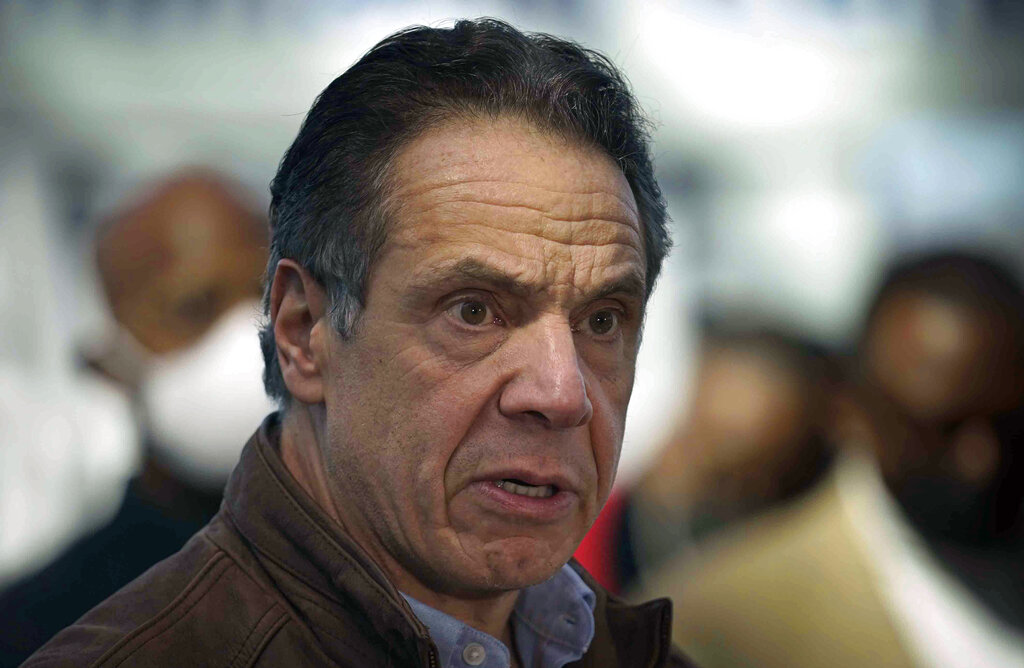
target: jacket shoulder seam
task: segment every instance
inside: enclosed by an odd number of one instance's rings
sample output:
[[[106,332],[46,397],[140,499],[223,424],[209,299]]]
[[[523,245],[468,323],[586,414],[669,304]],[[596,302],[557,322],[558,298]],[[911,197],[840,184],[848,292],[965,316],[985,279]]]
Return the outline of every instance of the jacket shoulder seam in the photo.
[[[233,515],[229,506],[225,505],[222,510],[226,515],[226,521],[230,522],[232,528],[249,541],[253,549],[266,559],[314,592],[322,595],[328,600],[340,605],[339,601],[330,594],[325,593],[287,565],[279,560],[270,552],[262,548],[259,542],[246,534]],[[367,661],[373,661],[371,657],[349,643],[345,637],[331,632],[326,629],[321,629],[322,633],[338,641],[343,642],[350,650],[359,655],[360,659]],[[285,599],[289,597],[302,600],[329,614],[333,612],[316,599],[297,592],[290,592]],[[278,605],[285,609],[286,621],[295,621],[288,607],[282,605],[279,601]],[[262,588],[263,584],[259,582],[257,578],[253,578],[244,567],[240,567],[242,571]],[[269,594],[275,596],[282,596],[282,592],[272,589],[264,589]],[[214,538],[205,536],[210,541],[222,549]],[[292,601],[287,602],[292,605]]]
[[[97,668],[105,665],[114,666],[120,665],[152,640],[174,625],[192,608],[203,599],[203,595],[227,572],[231,563],[224,552],[217,551],[179,594],[155,616],[130,631],[90,666]],[[131,647],[132,642],[137,642],[136,646]],[[119,658],[118,654],[128,651]]]
[[[265,612],[253,627],[229,664],[229,668],[240,668],[250,666],[270,641],[289,620],[289,615],[276,604]]]

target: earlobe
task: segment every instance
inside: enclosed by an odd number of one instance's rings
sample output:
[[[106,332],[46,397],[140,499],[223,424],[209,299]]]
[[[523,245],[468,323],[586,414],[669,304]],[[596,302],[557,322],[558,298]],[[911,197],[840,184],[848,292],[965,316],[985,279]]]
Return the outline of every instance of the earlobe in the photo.
[[[277,265],[271,288],[270,315],[276,343],[278,360],[285,384],[293,398],[309,405],[323,402],[324,341],[322,337],[326,303],[325,293],[321,285],[302,267],[291,259],[283,259]]]

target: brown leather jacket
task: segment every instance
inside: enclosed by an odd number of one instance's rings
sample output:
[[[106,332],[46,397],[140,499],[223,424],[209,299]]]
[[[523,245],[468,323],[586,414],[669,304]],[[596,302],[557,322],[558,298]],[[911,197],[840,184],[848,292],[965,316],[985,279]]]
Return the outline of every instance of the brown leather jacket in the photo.
[[[271,415],[247,445],[227,487],[220,513],[175,555],[157,565],[55,637],[23,665],[32,667],[81,666],[216,666],[236,668],[247,666],[411,666],[438,667],[437,651],[426,629],[376,564],[319,509],[286,470],[274,446],[277,418]],[[670,647],[671,605],[665,598],[634,607],[611,597],[574,563],[597,596],[595,637],[587,654],[573,666],[688,666]]]

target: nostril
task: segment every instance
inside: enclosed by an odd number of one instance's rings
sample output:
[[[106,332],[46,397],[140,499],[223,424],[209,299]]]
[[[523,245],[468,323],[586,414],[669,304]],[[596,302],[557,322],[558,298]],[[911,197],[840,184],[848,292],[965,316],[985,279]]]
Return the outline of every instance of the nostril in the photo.
[[[548,422],[548,417],[541,412],[534,410],[527,410],[526,414],[539,419],[544,422]]]

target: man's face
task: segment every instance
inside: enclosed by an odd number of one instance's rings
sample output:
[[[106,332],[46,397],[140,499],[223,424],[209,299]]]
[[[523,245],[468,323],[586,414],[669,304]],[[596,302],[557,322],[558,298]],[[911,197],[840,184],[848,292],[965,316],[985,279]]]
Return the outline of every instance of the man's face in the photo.
[[[970,541],[984,538],[996,519],[995,494],[1004,482],[998,472],[1006,470],[1017,448],[1024,395],[1021,372],[1014,362],[1012,333],[1007,321],[997,314],[919,293],[899,293],[890,298],[879,310],[868,336],[865,357],[875,388],[868,407],[873,421],[873,440],[889,484],[917,528],[943,538]]]
[[[887,433],[887,447],[907,448],[905,456],[939,460],[956,447],[958,434],[965,427],[983,425],[986,438],[994,439],[995,435],[988,424],[993,416],[1000,415],[1020,405],[1022,398],[1021,378],[1014,366],[1008,325],[1003,319],[992,313],[972,309],[940,298],[918,293],[898,293],[889,299],[879,310],[866,342],[865,358],[881,402],[890,409],[876,416]]]
[[[165,184],[142,203],[124,214],[106,230],[97,242],[97,265],[114,317],[146,349],[159,355],[195,345],[223,314],[239,302],[257,300],[261,294],[260,279],[266,263],[266,226],[240,204],[222,184],[199,175],[185,175]]]
[[[568,560],[609,494],[617,465],[643,313],[645,260],[635,202],[625,178],[611,160],[595,149],[583,149],[511,120],[461,121],[429,130],[399,153],[393,171],[395,209],[387,243],[371,272],[365,308],[353,337],[345,342],[332,331],[326,335],[326,463],[342,523],[358,542],[373,554],[401,589],[410,576],[435,592],[462,595],[515,589],[544,580]]]
[[[688,436],[684,446],[694,460],[688,465],[701,477],[701,493],[710,502],[738,509],[773,501],[781,495],[787,469],[796,465],[809,440],[810,420],[805,393],[796,372],[772,360],[766,352],[724,348],[710,349],[702,361],[697,380]]]

